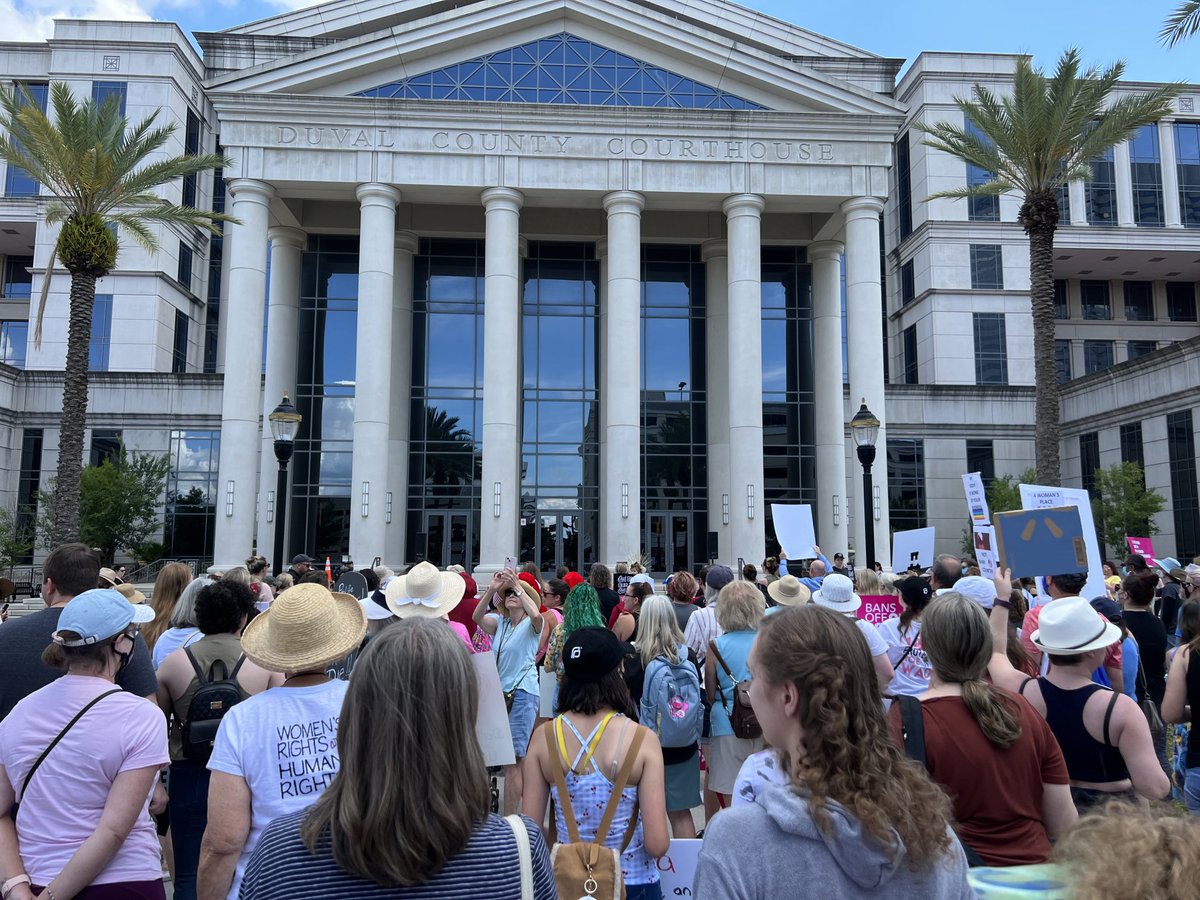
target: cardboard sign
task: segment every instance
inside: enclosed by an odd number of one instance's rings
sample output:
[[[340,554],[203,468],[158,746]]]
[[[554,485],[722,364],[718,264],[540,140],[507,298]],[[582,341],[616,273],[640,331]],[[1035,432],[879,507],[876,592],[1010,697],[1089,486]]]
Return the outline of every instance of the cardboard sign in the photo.
[[[811,505],[770,504],[776,537],[789,559],[811,559],[816,557],[815,545],[816,541]]]
[[[539,671],[539,717],[549,719],[555,716],[554,706],[555,696],[557,692],[558,679],[557,674],[543,669]]]
[[[667,854],[657,860],[662,896],[665,898],[694,896],[694,882],[700,849],[703,843],[702,839],[687,839],[677,838],[671,840]]]
[[[968,506],[973,524],[978,525],[990,523],[990,516],[986,497],[986,493],[980,473],[976,472],[962,475]]]
[[[1147,537],[1131,537],[1127,536],[1126,541],[1131,554],[1141,555],[1146,560],[1147,564],[1152,566],[1157,563],[1157,559],[1154,554],[1154,550],[1152,540]]]
[[[515,764],[515,756],[507,712],[496,666],[496,659],[493,651],[470,655],[479,681],[479,704],[476,726],[476,733],[485,763],[489,767]]]
[[[996,548],[1000,567],[1011,569],[1013,577],[1018,577],[1086,573],[1088,569],[1087,550],[1078,509],[1072,505],[997,513],[995,518]]]
[[[893,570],[898,573],[906,571],[913,563],[924,569],[931,567],[934,559],[935,530],[932,526],[924,528],[897,532],[893,536],[893,551],[892,560]]]
[[[998,568],[998,558],[995,527],[989,525],[978,525],[973,527],[973,536],[975,555],[982,577],[990,579],[994,577]]]
[[[857,617],[868,622],[877,627],[889,619],[900,616],[904,609],[899,597],[891,595],[861,595],[862,603],[857,612]]]
[[[349,594],[360,600],[366,599],[368,592],[368,585],[365,576],[357,572],[347,572],[339,578],[333,588],[334,591]]]
[[[1084,489],[1062,488],[1020,484],[1019,488],[1023,507],[1027,509],[1070,505],[1078,508],[1087,554],[1087,565],[1088,579],[1080,595],[1086,598],[1107,596],[1107,587],[1104,581],[1101,553],[1097,537],[1090,497]],[[1061,574],[1053,572],[1036,573],[1042,575]]]

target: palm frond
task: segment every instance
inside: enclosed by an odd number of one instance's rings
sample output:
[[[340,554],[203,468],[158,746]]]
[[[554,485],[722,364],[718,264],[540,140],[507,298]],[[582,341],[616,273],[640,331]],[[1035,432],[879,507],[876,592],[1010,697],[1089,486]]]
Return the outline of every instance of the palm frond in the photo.
[[[159,243],[153,232],[147,227],[145,217],[140,213],[117,212],[107,215],[106,220],[113,223],[126,232],[145,250],[152,253],[159,249]]]
[[[1160,31],[1159,36],[1160,41],[1169,47],[1173,47],[1181,41],[1191,37],[1200,31],[1200,0],[1188,0],[1179,5],[1166,19]]]
[[[41,345],[42,332],[44,315],[48,300],[49,287],[52,275],[57,259],[57,242],[51,252],[44,275],[40,291],[35,323],[34,336],[34,346],[39,349]]]

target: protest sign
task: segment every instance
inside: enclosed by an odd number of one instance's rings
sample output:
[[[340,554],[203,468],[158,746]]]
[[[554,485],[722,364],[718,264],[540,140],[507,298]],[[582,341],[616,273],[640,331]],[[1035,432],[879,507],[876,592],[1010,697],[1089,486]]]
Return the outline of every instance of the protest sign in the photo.
[[[1156,565],[1157,559],[1154,554],[1154,550],[1152,540],[1147,537],[1131,537],[1127,536],[1126,541],[1131,554],[1141,555],[1149,565]]]
[[[770,504],[776,537],[789,559],[810,559],[816,557],[815,545],[816,541],[811,505]]]
[[[671,840],[667,854],[657,860],[661,891],[663,898],[694,896],[693,887],[700,849],[703,842],[701,839],[687,839],[677,838]]]
[[[554,704],[558,678],[556,673],[543,670],[539,671],[539,717],[548,719],[555,717]]]
[[[1090,497],[1086,491],[1081,489],[1052,487],[1020,484],[1019,488],[1023,507],[1027,509],[1071,505],[1078,508],[1087,554],[1088,581],[1080,595],[1089,598],[1107,596],[1107,588],[1104,581],[1101,554],[1096,531]],[[1038,574],[1042,575],[1065,574],[1065,573],[1044,572]]]
[[[857,612],[857,617],[868,622],[877,627],[889,619],[900,616],[903,610],[899,597],[890,595],[861,595],[862,603]]]
[[[977,525],[986,524],[991,521],[984,486],[980,472],[966,474],[962,475],[968,506],[973,524]]]
[[[368,592],[368,585],[365,576],[357,572],[347,572],[340,577],[334,586],[333,591],[349,594],[360,600],[366,599]]]
[[[932,566],[934,554],[935,530],[932,526],[925,528],[896,532],[893,537],[893,549],[892,562],[894,570],[898,573],[905,571],[914,564],[923,569]]]
[[[515,764],[515,756],[507,712],[496,666],[495,653],[490,651],[470,655],[479,681],[479,702],[476,725],[476,734],[486,766],[501,766]]]
[[[994,577],[998,566],[998,556],[996,550],[996,537],[995,528],[990,525],[975,525],[973,529],[973,535],[976,560],[982,576],[990,579]]]
[[[1072,505],[997,513],[995,520],[996,548],[999,567],[1010,569],[1013,577],[1035,577],[1050,574],[1075,574],[1087,572],[1087,552],[1078,508]]]

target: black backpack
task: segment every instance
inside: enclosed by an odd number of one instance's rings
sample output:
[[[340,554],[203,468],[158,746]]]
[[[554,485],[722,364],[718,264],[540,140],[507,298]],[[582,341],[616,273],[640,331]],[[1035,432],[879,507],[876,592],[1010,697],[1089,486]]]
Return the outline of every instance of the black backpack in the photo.
[[[185,647],[185,652],[196,673],[198,684],[188,708],[186,719],[181,723],[182,751],[185,759],[205,763],[210,758],[221,721],[228,710],[243,700],[243,693],[236,679],[245,657],[241,656],[231,672],[227,673],[225,661],[214,660],[206,677],[190,648]]]

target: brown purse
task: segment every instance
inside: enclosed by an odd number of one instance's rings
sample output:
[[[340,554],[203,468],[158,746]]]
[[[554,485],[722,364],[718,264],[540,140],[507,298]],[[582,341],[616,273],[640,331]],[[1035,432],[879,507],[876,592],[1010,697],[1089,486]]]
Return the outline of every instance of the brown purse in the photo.
[[[730,723],[735,736],[742,739],[755,739],[762,736],[762,730],[749,698],[750,680],[739,681],[727,665],[714,640],[709,645],[710,650],[721,667],[734,683],[732,711],[727,707],[723,688],[718,684],[722,705],[729,714]]]

